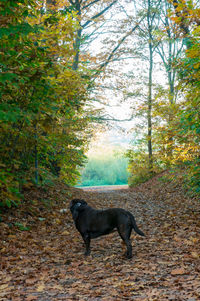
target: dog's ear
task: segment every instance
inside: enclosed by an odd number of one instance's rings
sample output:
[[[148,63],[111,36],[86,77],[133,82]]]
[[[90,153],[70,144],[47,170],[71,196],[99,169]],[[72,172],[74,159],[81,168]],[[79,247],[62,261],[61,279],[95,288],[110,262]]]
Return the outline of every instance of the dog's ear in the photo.
[[[72,214],[74,220],[76,220],[80,212],[84,210],[87,205],[87,202],[83,200],[79,199],[73,199],[70,204],[70,210]]]
[[[83,208],[88,205],[86,201],[82,199],[80,199],[77,203],[79,208]]]
[[[88,205],[87,204],[87,202],[85,200],[81,199],[73,199],[70,203],[70,209],[74,207],[78,208],[81,207]]]

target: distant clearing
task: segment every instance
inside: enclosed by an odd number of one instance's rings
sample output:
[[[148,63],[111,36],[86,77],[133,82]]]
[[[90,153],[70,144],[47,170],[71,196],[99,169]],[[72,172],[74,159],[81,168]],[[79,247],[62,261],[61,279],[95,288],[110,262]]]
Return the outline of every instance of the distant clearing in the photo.
[[[101,186],[91,186],[79,187],[85,191],[102,192],[117,190],[127,189],[130,187],[127,185],[105,185]]]

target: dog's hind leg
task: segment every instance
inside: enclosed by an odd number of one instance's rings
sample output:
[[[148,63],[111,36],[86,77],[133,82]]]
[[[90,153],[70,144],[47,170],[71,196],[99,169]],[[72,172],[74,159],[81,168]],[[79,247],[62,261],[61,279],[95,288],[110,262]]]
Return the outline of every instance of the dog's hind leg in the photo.
[[[127,227],[123,224],[121,225],[117,228],[117,229],[120,236],[125,243],[127,248],[126,256],[128,259],[132,258],[132,247],[130,239],[131,231],[132,231],[132,227]]]
[[[86,249],[85,252],[85,256],[90,255],[91,250],[90,249],[90,237],[88,233],[84,233],[82,234],[81,234],[85,244]]]

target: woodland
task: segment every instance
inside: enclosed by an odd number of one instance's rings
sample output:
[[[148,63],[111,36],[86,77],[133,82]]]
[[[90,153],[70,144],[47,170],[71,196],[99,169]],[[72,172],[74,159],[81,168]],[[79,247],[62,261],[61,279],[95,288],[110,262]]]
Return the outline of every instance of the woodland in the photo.
[[[89,143],[97,128],[105,127],[108,122],[115,120],[114,116],[108,116],[97,104],[109,102],[104,96],[109,89],[123,94],[122,101],[131,101],[132,107],[131,119],[137,118],[138,122],[132,132],[139,134],[126,154],[129,160],[129,184],[133,185],[149,179],[153,175],[168,169],[182,168],[185,186],[193,193],[200,193],[199,137],[200,133],[199,112],[199,74],[200,70],[199,19],[199,1],[174,0],[146,1],[142,4],[132,1],[56,1],[1,1],[1,12],[0,31],[1,35],[0,114],[0,136],[1,140],[0,155],[0,207],[15,207],[23,198],[23,187],[31,185],[42,186],[53,183],[54,179],[60,178],[68,185],[76,184],[80,174],[80,169],[84,164]],[[134,76],[130,70],[127,75],[118,72],[126,60],[132,58],[132,65],[136,65],[140,59],[147,71]],[[167,77],[166,85],[162,86],[154,81],[157,63],[162,69]],[[93,42],[98,44],[97,51],[90,47]],[[102,44],[97,43],[101,36]],[[113,79],[110,83],[109,78]]]
[[[5,0],[0,0],[0,251],[0,301],[101,300],[184,300],[197,301],[200,297],[200,228],[199,219],[200,169],[200,4],[198,0]],[[79,197],[84,198],[95,208],[122,207],[133,212],[140,228],[147,234],[145,238],[133,236],[133,259],[128,261],[122,255],[119,238],[115,234],[93,241],[91,257],[84,257],[82,241],[74,226],[69,210],[70,199]],[[116,122],[121,122],[135,119],[132,131],[134,140],[122,158],[109,165],[111,179],[117,184],[123,184],[127,179],[127,174],[122,175],[120,167],[128,161],[128,179],[129,187],[98,191],[75,188],[88,159],[86,155],[91,141],[98,131],[103,131]],[[106,107],[112,107],[112,96],[130,105],[130,116],[119,118],[106,112]],[[93,164],[95,170],[105,175],[99,158]],[[94,174],[90,173],[90,184],[94,186]]]

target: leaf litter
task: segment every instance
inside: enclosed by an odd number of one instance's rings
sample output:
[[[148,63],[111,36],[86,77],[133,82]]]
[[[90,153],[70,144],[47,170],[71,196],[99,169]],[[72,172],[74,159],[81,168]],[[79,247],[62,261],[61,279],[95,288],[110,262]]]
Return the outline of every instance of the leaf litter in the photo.
[[[187,300],[196,301],[200,299],[200,239],[199,202],[193,198],[186,196],[181,185],[174,187],[173,183],[161,183],[158,176],[145,183],[131,189],[126,188],[113,190],[99,190],[70,188],[58,182],[54,187],[47,189],[37,189],[33,187],[25,192],[25,201],[22,207],[3,212],[0,227],[1,234],[0,249],[1,260],[0,265],[0,301],[29,301],[36,300],[40,301],[79,300],[133,300],[137,301],[144,300]],[[73,223],[69,209],[69,203],[72,198],[83,198],[95,208],[121,207],[131,211],[135,217],[138,225],[145,234],[145,238],[139,236],[132,232],[133,258],[128,261],[123,255],[125,248],[121,243],[117,232],[91,241],[91,256],[85,258],[83,242]]]

